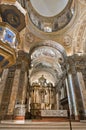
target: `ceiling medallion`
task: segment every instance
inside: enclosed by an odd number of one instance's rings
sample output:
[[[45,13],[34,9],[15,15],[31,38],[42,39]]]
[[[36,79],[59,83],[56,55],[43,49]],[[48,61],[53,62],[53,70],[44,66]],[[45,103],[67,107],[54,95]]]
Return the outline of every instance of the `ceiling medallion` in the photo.
[[[20,21],[19,14],[17,14],[14,10],[10,9],[6,9],[2,14],[2,19],[3,21],[8,23],[15,28],[16,28],[20,25]]]
[[[26,26],[26,15],[27,17],[25,9],[23,9],[23,8],[17,1],[15,2],[10,3],[8,0],[7,2],[1,1],[0,7],[0,11],[3,23],[4,22],[6,22],[19,31],[19,32],[23,30]]]

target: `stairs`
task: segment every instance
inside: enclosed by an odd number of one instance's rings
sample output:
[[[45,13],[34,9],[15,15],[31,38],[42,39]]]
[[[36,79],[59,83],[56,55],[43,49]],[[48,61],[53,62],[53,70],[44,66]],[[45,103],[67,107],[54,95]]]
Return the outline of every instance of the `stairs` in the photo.
[[[86,122],[72,122],[72,129],[70,129],[69,122],[39,122],[25,121],[25,122],[21,124],[22,123],[16,123],[13,121],[1,121],[0,126],[0,130],[86,130]]]
[[[79,122],[73,122],[72,125],[72,130],[86,130],[86,122],[81,122],[83,123]]]

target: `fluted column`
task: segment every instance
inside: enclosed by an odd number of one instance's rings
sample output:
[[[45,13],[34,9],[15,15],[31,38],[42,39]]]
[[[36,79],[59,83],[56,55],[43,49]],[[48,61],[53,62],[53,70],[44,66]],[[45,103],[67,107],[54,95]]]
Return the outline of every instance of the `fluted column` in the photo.
[[[4,69],[2,73],[2,75],[0,83],[0,104],[1,106],[2,97],[5,86],[6,81],[8,74],[8,69]]]
[[[68,103],[70,112],[70,117],[73,113],[73,107],[71,95],[69,85],[70,85],[68,79],[66,77],[65,81],[66,83],[66,87],[68,99]]]
[[[75,66],[72,66],[71,69],[71,73],[73,86],[76,99],[77,107],[78,108],[77,111],[78,112],[77,119],[80,119],[81,117],[81,112],[82,114],[84,110],[83,101],[82,103],[82,98],[81,94],[80,87],[77,75],[77,72]]]
[[[21,63],[20,67],[18,68],[20,68],[20,72],[19,83],[18,88],[17,99],[16,99],[18,103],[23,104],[25,103],[26,94],[27,84],[27,63],[23,60]]]
[[[27,94],[26,96],[27,90],[27,79],[28,81],[27,76],[27,72],[25,72],[24,79],[25,79],[24,82],[22,93],[22,103],[25,103],[25,101]]]
[[[10,98],[10,100],[8,108],[8,114],[11,115],[13,114],[14,110],[14,108],[16,100],[18,88],[19,82],[20,73],[20,69],[16,69],[13,83],[12,90]]]
[[[30,105],[32,101],[32,97],[31,99],[32,95],[30,87],[30,85],[29,72],[30,67],[31,63],[30,65],[31,61],[31,58],[29,54],[28,56],[28,65],[27,78],[28,76],[27,81],[28,79],[27,84],[27,112],[30,112],[31,107],[30,109],[31,106]]]
[[[78,110],[76,100],[74,89],[73,83],[72,80],[72,75],[70,74],[68,74],[68,76],[66,80],[66,86],[67,90],[68,100],[69,105],[70,113],[71,116],[75,115],[75,119],[77,119],[78,115]]]
[[[81,84],[80,75],[78,71],[81,71],[81,67],[83,67],[84,65],[84,64],[83,60],[86,60],[82,58],[84,58],[85,57],[81,57],[77,55],[74,55],[68,58],[69,67],[69,71],[71,75],[71,79],[74,92],[76,104],[77,115],[74,117],[77,117],[77,119],[81,120],[79,119],[84,119],[84,118],[83,114],[84,116],[83,112],[84,114],[84,110],[83,97],[81,91],[81,87],[82,85]],[[83,62],[83,66],[82,65]]]
[[[81,114],[84,114],[85,118],[86,116],[86,89],[85,84],[83,78],[83,76],[81,72],[77,72],[77,75],[80,88],[82,99],[83,104],[84,108],[84,113]]]
[[[21,70],[20,71],[20,74],[18,78],[19,82],[18,83],[17,94],[16,98],[15,107],[14,113],[15,117],[14,119],[17,121],[24,121],[25,120],[25,116],[26,108],[25,108],[27,100],[27,89],[28,77],[27,73],[28,67],[28,59],[26,53],[25,53],[22,51],[20,51],[19,54],[16,65],[17,69]]]
[[[59,110],[59,95],[57,91],[56,96],[56,109]]]

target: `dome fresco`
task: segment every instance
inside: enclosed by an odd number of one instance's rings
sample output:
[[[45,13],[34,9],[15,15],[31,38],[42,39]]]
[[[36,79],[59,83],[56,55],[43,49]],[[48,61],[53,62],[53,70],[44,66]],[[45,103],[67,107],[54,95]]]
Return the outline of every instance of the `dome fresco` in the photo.
[[[38,0],[29,0],[31,1],[27,1],[26,7],[28,12],[30,22],[33,23],[33,27],[35,25],[37,28],[38,29],[44,32],[49,32],[47,33],[55,32],[62,29],[63,28],[69,23],[74,15],[74,5],[73,0],[46,0],[47,1],[43,0],[42,1]]]
[[[51,17],[56,15],[60,13],[66,6],[69,0],[30,0],[32,5],[37,12],[41,15],[47,17]]]

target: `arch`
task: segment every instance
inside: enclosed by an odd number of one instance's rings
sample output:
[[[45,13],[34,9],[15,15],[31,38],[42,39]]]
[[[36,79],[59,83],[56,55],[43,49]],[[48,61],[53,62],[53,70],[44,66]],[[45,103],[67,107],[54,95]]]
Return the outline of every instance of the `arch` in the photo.
[[[34,77],[34,80],[39,78],[37,76],[33,76],[36,75],[37,73],[37,75],[41,72],[47,74],[52,75],[53,79],[55,80],[53,84],[56,85],[59,81],[59,80],[62,76],[63,74],[62,65],[66,62],[67,56],[64,48],[58,43],[54,41],[48,40],[44,40],[46,41],[42,41],[38,43],[33,44],[30,49],[29,54],[31,58],[31,64],[30,62],[31,66],[30,75],[29,75],[31,79]],[[49,77],[50,76],[46,77],[49,78]]]
[[[34,50],[35,49],[39,47],[45,46],[48,47],[46,46],[51,47],[55,49],[60,52],[63,56],[66,61],[66,59],[67,55],[65,50],[63,46],[56,42],[51,40],[46,40],[39,42],[32,45],[29,52],[30,56],[33,52]]]

